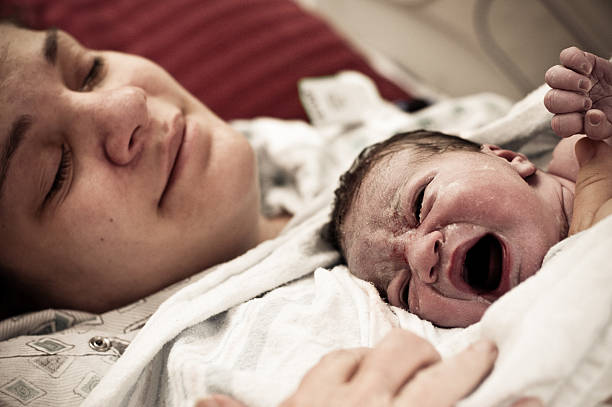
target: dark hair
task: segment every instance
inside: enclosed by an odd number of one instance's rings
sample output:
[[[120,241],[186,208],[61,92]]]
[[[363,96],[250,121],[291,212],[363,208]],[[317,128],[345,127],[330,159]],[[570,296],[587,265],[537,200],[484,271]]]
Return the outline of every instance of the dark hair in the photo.
[[[0,265],[0,320],[15,316],[33,310],[26,307],[24,301],[28,299],[25,293],[15,287],[13,276],[11,276],[8,269]]]
[[[410,149],[419,154],[415,161],[425,159],[433,155],[456,150],[472,151],[479,152],[481,145],[455,136],[434,131],[420,130],[397,134],[387,139],[365,148],[354,161],[349,169],[340,178],[338,187],[335,191],[335,198],[330,221],[324,230],[325,238],[345,257],[341,230],[346,217],[366,175],[372,168],[384,158],[402,150]]]
[[[9,276],[9,270],[0,263],[0,321],[18,314],[20,313],[15,309],[16,300],[15,302],[16,295],[10,284],[13,281],[11,276]],[[21,26],[21,21],[15,12],[14,8],[6,4],[0,4],[0,25],[7,24],[18,26]]]
[[[25,13],[22,12],[24,7],[16,4],[5,4],[3,1],[0,5],[0,24],[9,24],[21,28],[29,28],[29,25],[24,17]]]

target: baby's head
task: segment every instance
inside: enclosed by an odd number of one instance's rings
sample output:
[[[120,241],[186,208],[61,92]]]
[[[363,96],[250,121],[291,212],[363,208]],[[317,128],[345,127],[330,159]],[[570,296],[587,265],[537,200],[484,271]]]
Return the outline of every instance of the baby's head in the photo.
[[[440,133],[420,130],[415,132],[400,134],[365,149],[341,179],[329,229],[331,238],[345,258],[351,272],[358,277],[372,282],[392,305],[404,308],[440,326],[449,327],[466,326],[479,320],[487,307],[503,294],[536,272],[549,248],[567,235],[568,219],[571,215],[572,196],[563,180],[537,169],[524,155],[490,145],[481,145]]]

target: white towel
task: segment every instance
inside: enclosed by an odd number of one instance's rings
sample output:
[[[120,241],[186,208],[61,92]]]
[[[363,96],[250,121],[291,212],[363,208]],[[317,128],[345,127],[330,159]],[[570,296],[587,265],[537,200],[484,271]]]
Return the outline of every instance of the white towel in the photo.
[[[137,350],[125,354],[86,401],[85,405],[166,405],[189,406],[200,397],[217,392],[231,395],[251,406],[275,406],[294,390],[305,372],[325,354],[335,349],[360,346],[374,346],[392,327],[399,326],[412,331],[432,342],[446,358],[479,338],[487,337],[496,341],[500,350],[495,369],[479,389],[459,406],[504,406],[524,395],[538,396],[548,406],[593,406],[612,395],[612,290],[600,288],[612,287],[612,266],[607,258],[612,241],[612,216],[590,230],[563,243],[539,273],[493,304],[481,322],[464,329],[440,329],[407,312],[383,303],[373,286],[352,276],[344,265],[328,270],[322,268],[293,282],[201,322],[193,323],[209,310],[226,308],[214,302],[213,292],[223,292],[225,281],[213,288],[203,281],[180,293],[151,320],[130,348]],[[169,327],[174,327],[172,334],[178,335],[158,350],[151,349],[167,334]],[[141,363],[153,353],[157,356],[150,362]],[[243,281],[257,278],[250,274]],[[232,302],[240,302],[241,297],[234,297]]]

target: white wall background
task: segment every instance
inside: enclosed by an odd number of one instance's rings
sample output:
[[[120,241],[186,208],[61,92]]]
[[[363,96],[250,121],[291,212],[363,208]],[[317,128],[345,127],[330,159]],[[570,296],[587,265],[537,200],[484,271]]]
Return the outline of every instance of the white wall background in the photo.
[[[492,91],[516,100],[543,82],[543,77],[547,68],[557,63],[559,52],[568,45],[578,45],[588,50],[608,57],[612,56],[612,0],[297,0],[323,16],[358,46],[374,49],[392,59],[420,80],[451,96],[470,94],[482,91]]]

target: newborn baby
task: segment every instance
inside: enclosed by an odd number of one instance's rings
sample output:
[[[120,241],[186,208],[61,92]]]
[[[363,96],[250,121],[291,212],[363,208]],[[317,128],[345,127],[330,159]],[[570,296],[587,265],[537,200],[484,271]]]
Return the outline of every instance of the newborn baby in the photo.
[[[574,184],[578,167],[573,148],[578,136],[563,140],[556,148],[547,172],[538,169],[524,155],[492,145],[481,145],[437,132],[417,131],[398,135],[365,149],[341,180],[330,225],[330,237],[344,256],[353,274],[374,284],[390,304],[401,307],[442,327],[463,327],[478,321],[488,306],[506,292],[537,272],[548,249],[567,235],[572,214]],[[583,130],[590,137],[601,139],[612,135],[601,131],[611,124],[612,63],[572,47],[561,53],[562,66],[553,67],[547,74],[547,82],[554,88],[546,97],[546,107],[556,115],[552,128],[564,137]],[[592,118],[601,120],[593,127]],[[604,92],[608,99],[599,97]]]

